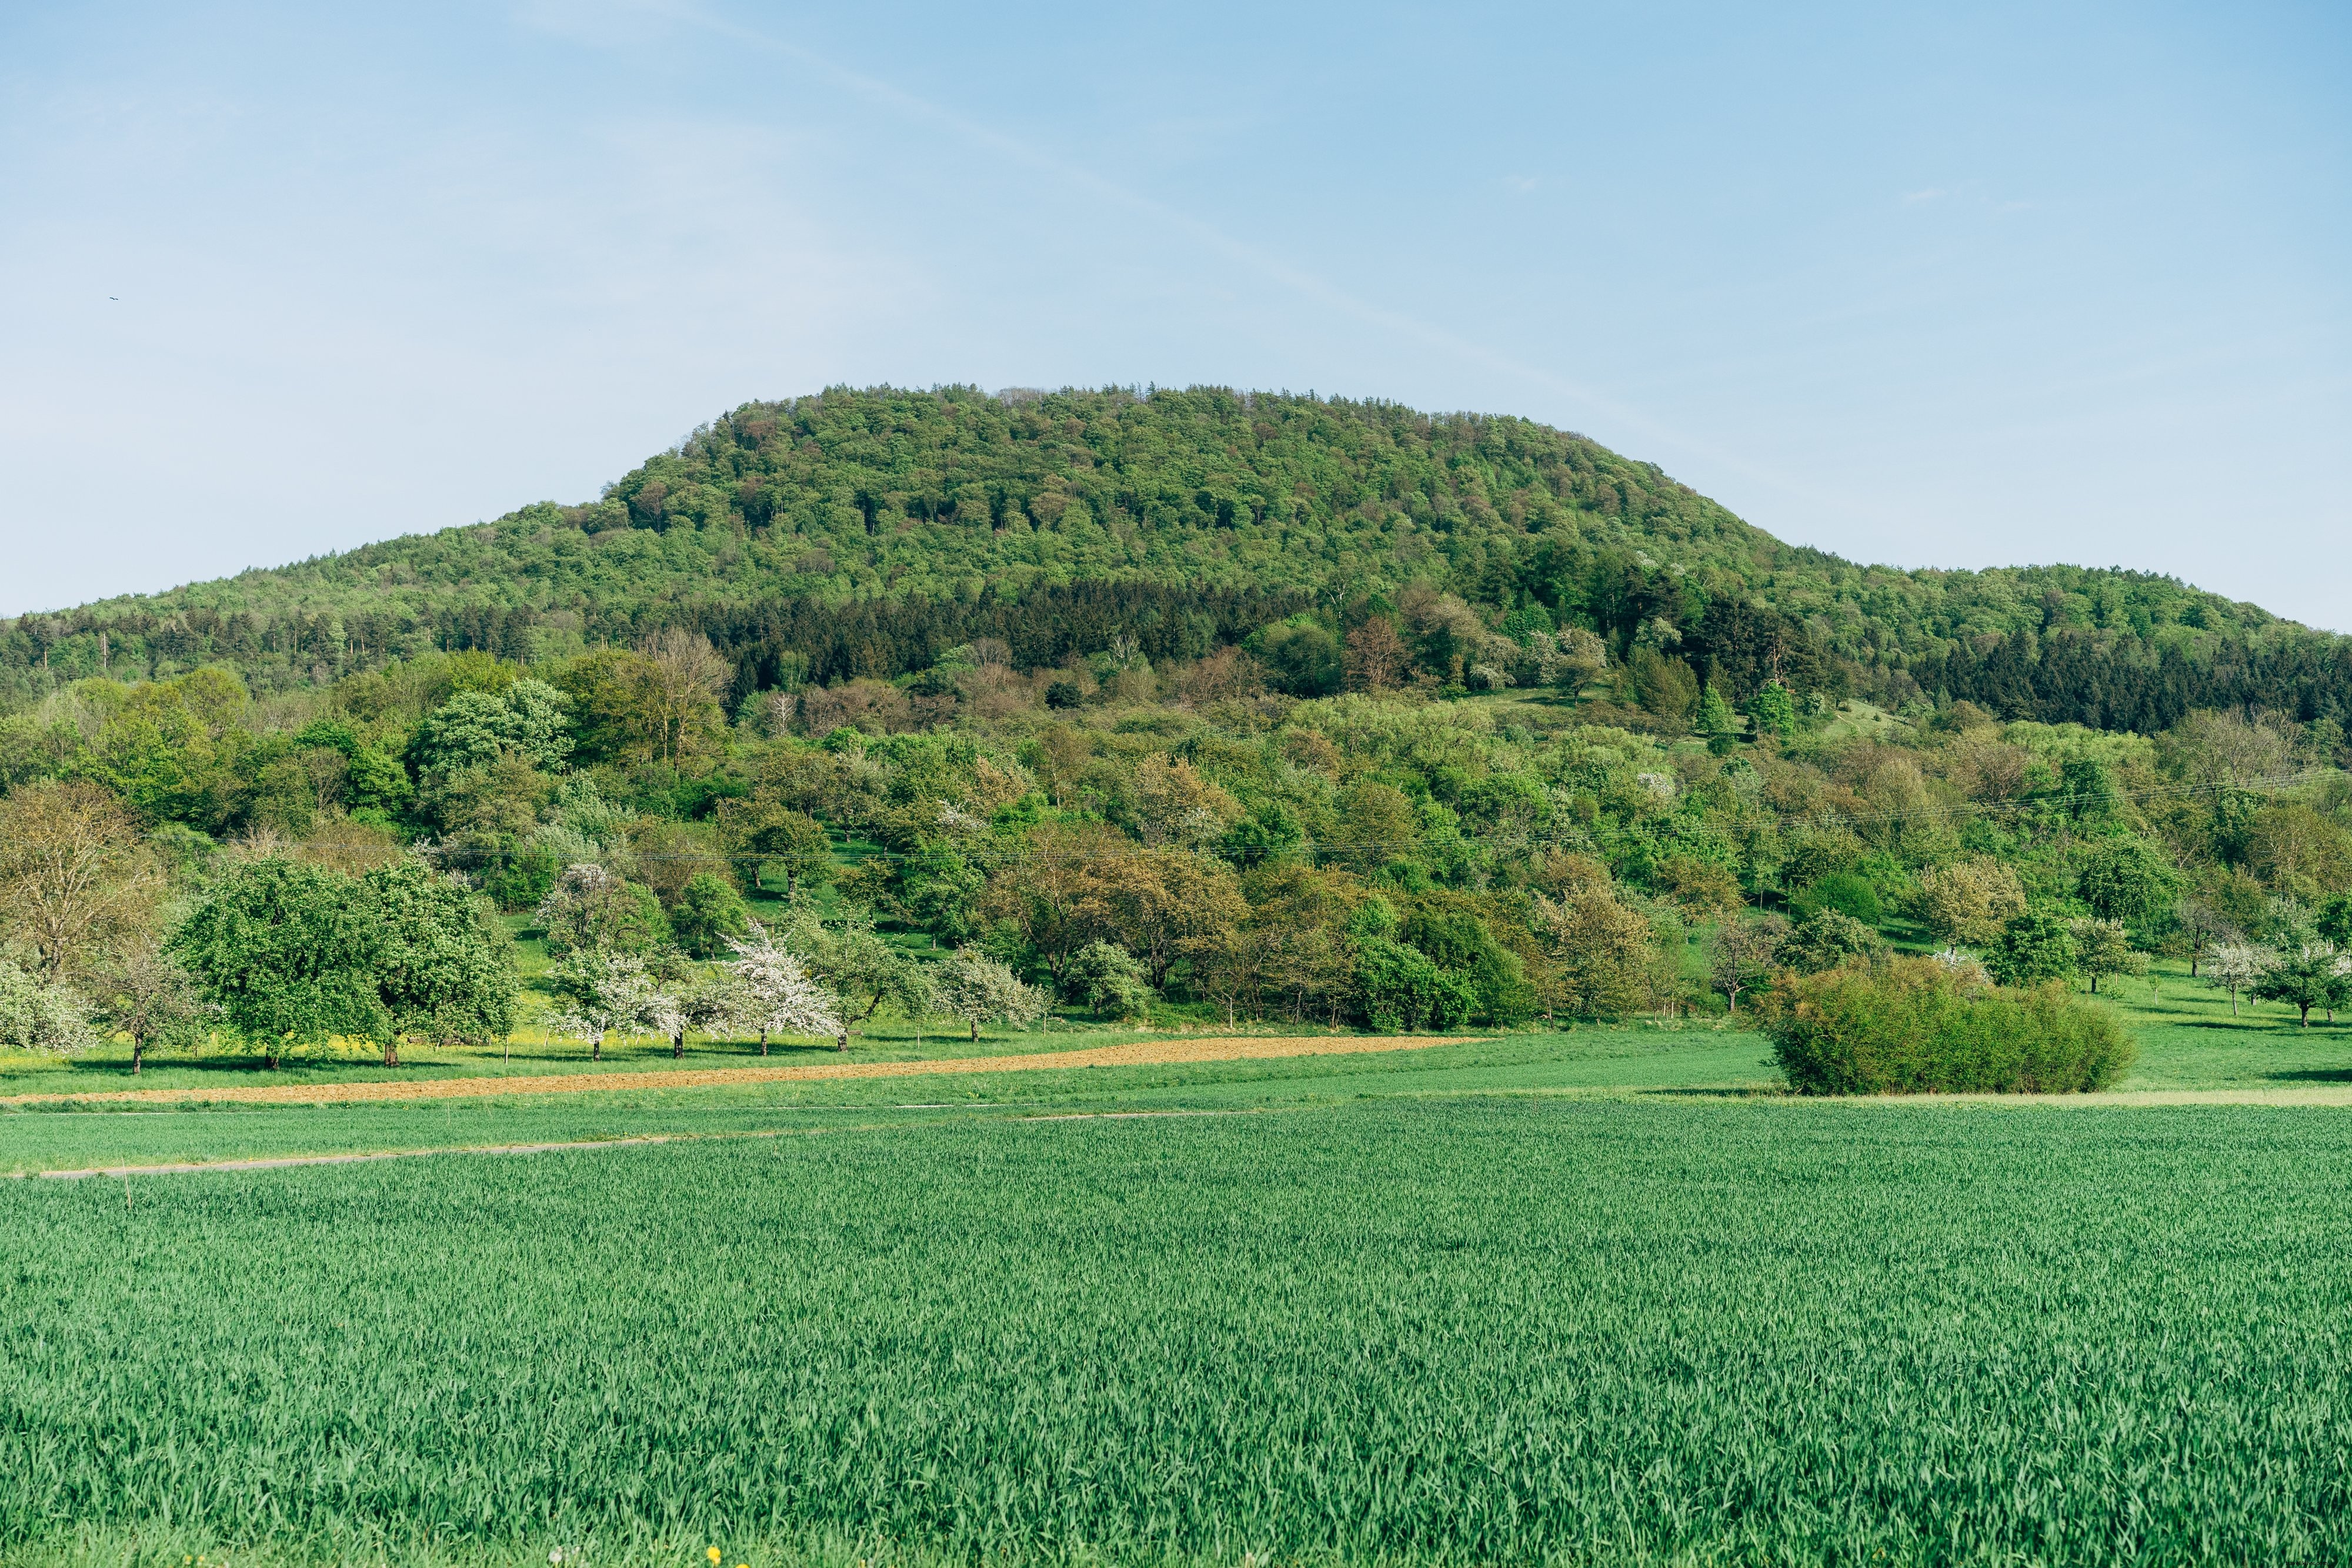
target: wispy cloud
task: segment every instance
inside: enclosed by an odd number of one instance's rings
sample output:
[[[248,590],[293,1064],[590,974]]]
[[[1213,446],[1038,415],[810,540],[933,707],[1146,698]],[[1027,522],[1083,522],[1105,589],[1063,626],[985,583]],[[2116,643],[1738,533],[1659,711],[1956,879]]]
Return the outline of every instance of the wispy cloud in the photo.
[[[894,114],[936,125],[975,149],[1033,170],[1110,206],[1140,216],[1262,279],[1346,317],[1433,348],[1462,363],[1538,386],[1584,406],[1622,441],[1629,435],[1673,449],[1818,508],[1859,516],[1869,511],[1850,500],[1821,493],[1816,488],[1684,432],[1579,380],[1527,362],[1438,324],[1363,298],[1308,268],[1232,235],[1205,220],[962,112],[913,93],[792,39],[702,10],[667,10],[660,13],[685,20],[740,47],[760,49],[798,62]]]

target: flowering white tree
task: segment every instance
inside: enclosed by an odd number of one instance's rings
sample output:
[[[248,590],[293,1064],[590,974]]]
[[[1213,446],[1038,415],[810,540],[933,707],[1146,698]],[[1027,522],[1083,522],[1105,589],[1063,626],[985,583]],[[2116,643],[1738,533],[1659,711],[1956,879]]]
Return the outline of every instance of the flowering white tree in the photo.
[[[940,964],[932,983],[933,1002],[939,1012],[969,1024],[972,1041],[977,1042],[980,1024],[1000,1020],[1024,1029],[1044,1016],[1049,1005],[1044,993],[1021,982],[1007,966],[971,949],[961,949]]]
[[[544,1020],[547,1029],[590,1042],[593,1060],[601,1060],[601,1047],[608,1033],[637,1024],[646,1012],[653,989],[643,961],[635,955],[593,949],[576,949],[551,970],[542,983],[560,998],[559,1007]]]
[[[811,976],[797,957],[774,944],[766,930],[754,921],[749,939],[729,941],[737,959],[721,966],[732,973],[741,1005],[740,1021],[759,1030],[761,1055],[767,1056],[771,1034],[837,1037],[844,1032],[841,1005],[829,990]]]
[[[2274,956],[2269,949],[2243,942],[2219,944],[2210,950],[2206,964],[2206,984],[2227,991],[2231,996],[2233,1016],[2237,1015],[2239,994],[2253,985],[2273,966]]]

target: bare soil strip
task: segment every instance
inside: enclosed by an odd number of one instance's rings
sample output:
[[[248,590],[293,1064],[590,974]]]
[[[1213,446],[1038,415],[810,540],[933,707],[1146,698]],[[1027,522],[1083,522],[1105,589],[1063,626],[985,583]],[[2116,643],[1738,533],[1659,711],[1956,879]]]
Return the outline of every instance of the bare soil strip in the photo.
[[[220,1102],[255,1104],[316,1104],[700,1088],[732,1085],[1181,1064],[1390,1052],[1478,1042],[1472,1037],[1217,1037],[1172,1038],[1068,1051],[880,1062],[840,1062],[756,1068],[611,1072],[311,1084],[131,1090],[19,1096],[0,1100],[0,1105]]]

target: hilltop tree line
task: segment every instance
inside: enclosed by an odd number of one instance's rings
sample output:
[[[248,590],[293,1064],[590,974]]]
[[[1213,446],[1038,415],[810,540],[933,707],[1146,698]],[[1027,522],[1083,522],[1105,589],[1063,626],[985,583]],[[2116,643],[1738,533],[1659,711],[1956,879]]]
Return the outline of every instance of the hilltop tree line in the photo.
[[[2058,567],[1979,573],[1892,572],[1780,543],[1658,472],[1571,434],[1507,417],[1425,415],[1396,405],[1203,389],[999,395],[955,388],[846,390],[737,409],[626,474],[591,504],[535,504],[502,519],[159,595],[17,619],[0,629],[0,690],[26,702],[82,679],[158,679],[222,663],[265,696],[438,653],[484,651],[511,662],[548,662],[680,629],[709,637],[734,666],[730,693],[919,674],[949,648],[987,638],[1004,643],[1024,672],[1139,638],[1154,659],[1197,658],[1303,608],[1341,634],[1419,584],[1498,616],[1532,608],[1601,637],[1622,661],[1659,622],[1682,639],[1667,649],[1738,700],[1767,679],[1853,691],[1888,705],[1968,700],[2000,718],[2159,733],[2198,710],[2240,709],[2345,723],[2352,666],[2348,646],[2158,575]]]

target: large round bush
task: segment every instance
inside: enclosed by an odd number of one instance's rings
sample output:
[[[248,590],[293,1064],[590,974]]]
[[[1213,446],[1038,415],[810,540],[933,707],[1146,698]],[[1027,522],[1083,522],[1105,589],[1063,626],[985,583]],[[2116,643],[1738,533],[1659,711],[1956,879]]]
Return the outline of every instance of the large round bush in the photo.
[[[1902,958],[1782,978],[1766,1000],[1763,1026],[1792,1089],[1806,1094],[1962,1092],[2087,1092],[2115,1082],[2134,1058],[2134,1045],[2110,1012],[2053,983],[2027,990],[1993,988],[1977,973],[1927,959]]]

